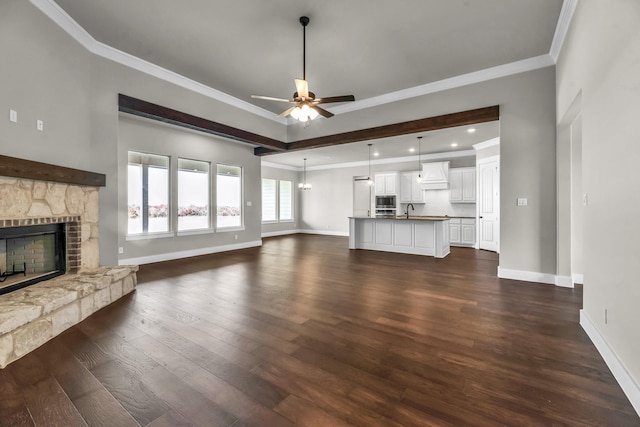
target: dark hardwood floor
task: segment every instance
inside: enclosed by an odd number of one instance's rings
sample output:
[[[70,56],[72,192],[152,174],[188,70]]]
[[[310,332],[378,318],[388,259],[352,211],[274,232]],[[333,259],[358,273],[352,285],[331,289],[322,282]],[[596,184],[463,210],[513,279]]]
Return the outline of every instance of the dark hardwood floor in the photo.
[[[583,290],[496,279],[497,255],[488,252],[456,247],[446,259],[347,249],[347,238],[301,235],[265,239],[263,247],[142,266],[136,292],[105,308],[32,353],[0,371],[0,425],[72,426],[77,425],[136,426],[202,425],[207,426],[492,426],[501,425],[638,426],[640,420],[578,322]]]

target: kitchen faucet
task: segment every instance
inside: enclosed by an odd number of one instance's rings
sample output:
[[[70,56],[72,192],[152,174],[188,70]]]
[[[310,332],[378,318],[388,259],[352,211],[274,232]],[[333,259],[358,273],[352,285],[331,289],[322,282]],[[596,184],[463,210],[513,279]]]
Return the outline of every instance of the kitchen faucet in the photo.
[[[410,202],[407,206],[406,213],[405,211],[406,217],[406,219],[409,219],[409,208],[410,206],[412,210],[415,211],[414,205],[411,203]]]

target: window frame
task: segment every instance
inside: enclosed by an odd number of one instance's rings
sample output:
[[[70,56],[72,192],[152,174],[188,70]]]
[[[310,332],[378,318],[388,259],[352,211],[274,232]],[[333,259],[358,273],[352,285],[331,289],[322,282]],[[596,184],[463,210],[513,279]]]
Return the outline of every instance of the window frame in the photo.
[[[138,150],[127,150],[127,171],[126,218],[127,217],[125,238],[127,241],[132,240],[138,240],[171,237],[175,234],[172,228],[173,215],[172,214],[172,199],[171,194],[172,178],[171,165],[172,159],[170,155],[151,153]],[[161,158],[165,158],[167,163],[166,169],[167,173],[167,231],[149,232],[148,214],[149,206],[148,198],[149,170],[150,166],[158,167],[159,166],[142,163],[132,163],[130,158],[131,154],[141,156],[148,156]],[[129,183],[129,167],[133,165],[142,166],[142,172],[141,176],[142,180],[142,200],[141,204],[142,230],[140,233],[131,233],[129,229],[129,193],[128,189]]]
[[[263,215],[261,219],[262,224],[292,223],[294,223],[296,219],[295,199],[294,180],[263,177],[261,179],[261,187],[263,189],[262,181],[265,180],[275,181],[275,219],[271,220],[264,220]],[[291,219],[281,219],[281,183],[282,181],[291,183]],[[262,194],[262,203],[264,207],[264,194]]]
[[[221,232],[240,231],[245,230],[244,215],[245,217],[244,200],[244,167],[242,166],[223,163],[216,163],[215,184],[215,206],[214,206],[216,214],[214,228],[216,232]],[[226,226],[221,227],[218,223],[218,175],[219,177],[218,169],[220,166],[236,168],[239,168],[240,190],[239,206],[240,212],[240,225]],[[212,216],[212,222],[213,220],[213,214]]]
[[[176,185],[177,194],[175,206],[171,206],[175,210],[176,222],[176,235],[179,236],[214,233],[213,217],[212,212],[213,212],[212,193],[212,163],[208,161],[188,158],[178,157],[176,165]],[[207,227],[202,228],[181,230],[179,226],[180,192],[180,162],[181,160],[189,162],[193,162],[206,164],[208,168],[207,175],[208,216]]]

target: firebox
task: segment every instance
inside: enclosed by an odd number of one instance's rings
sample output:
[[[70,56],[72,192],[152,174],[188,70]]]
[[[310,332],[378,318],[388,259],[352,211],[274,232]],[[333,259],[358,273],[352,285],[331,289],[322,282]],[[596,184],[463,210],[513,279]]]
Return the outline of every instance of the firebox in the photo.
[[[66,258],[65,223],[45,224],[0,228],[0,295],[64,274],[66,270]]]

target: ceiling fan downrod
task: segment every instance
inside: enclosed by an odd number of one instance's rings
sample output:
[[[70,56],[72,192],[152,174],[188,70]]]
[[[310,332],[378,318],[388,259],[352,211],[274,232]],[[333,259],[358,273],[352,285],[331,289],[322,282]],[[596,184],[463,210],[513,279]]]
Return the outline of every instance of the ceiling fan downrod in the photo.
[[[310,20],[307,16],[303,16],[298,19],[303,27],[303,80],[306,80],[306,26],[309,24]]]

